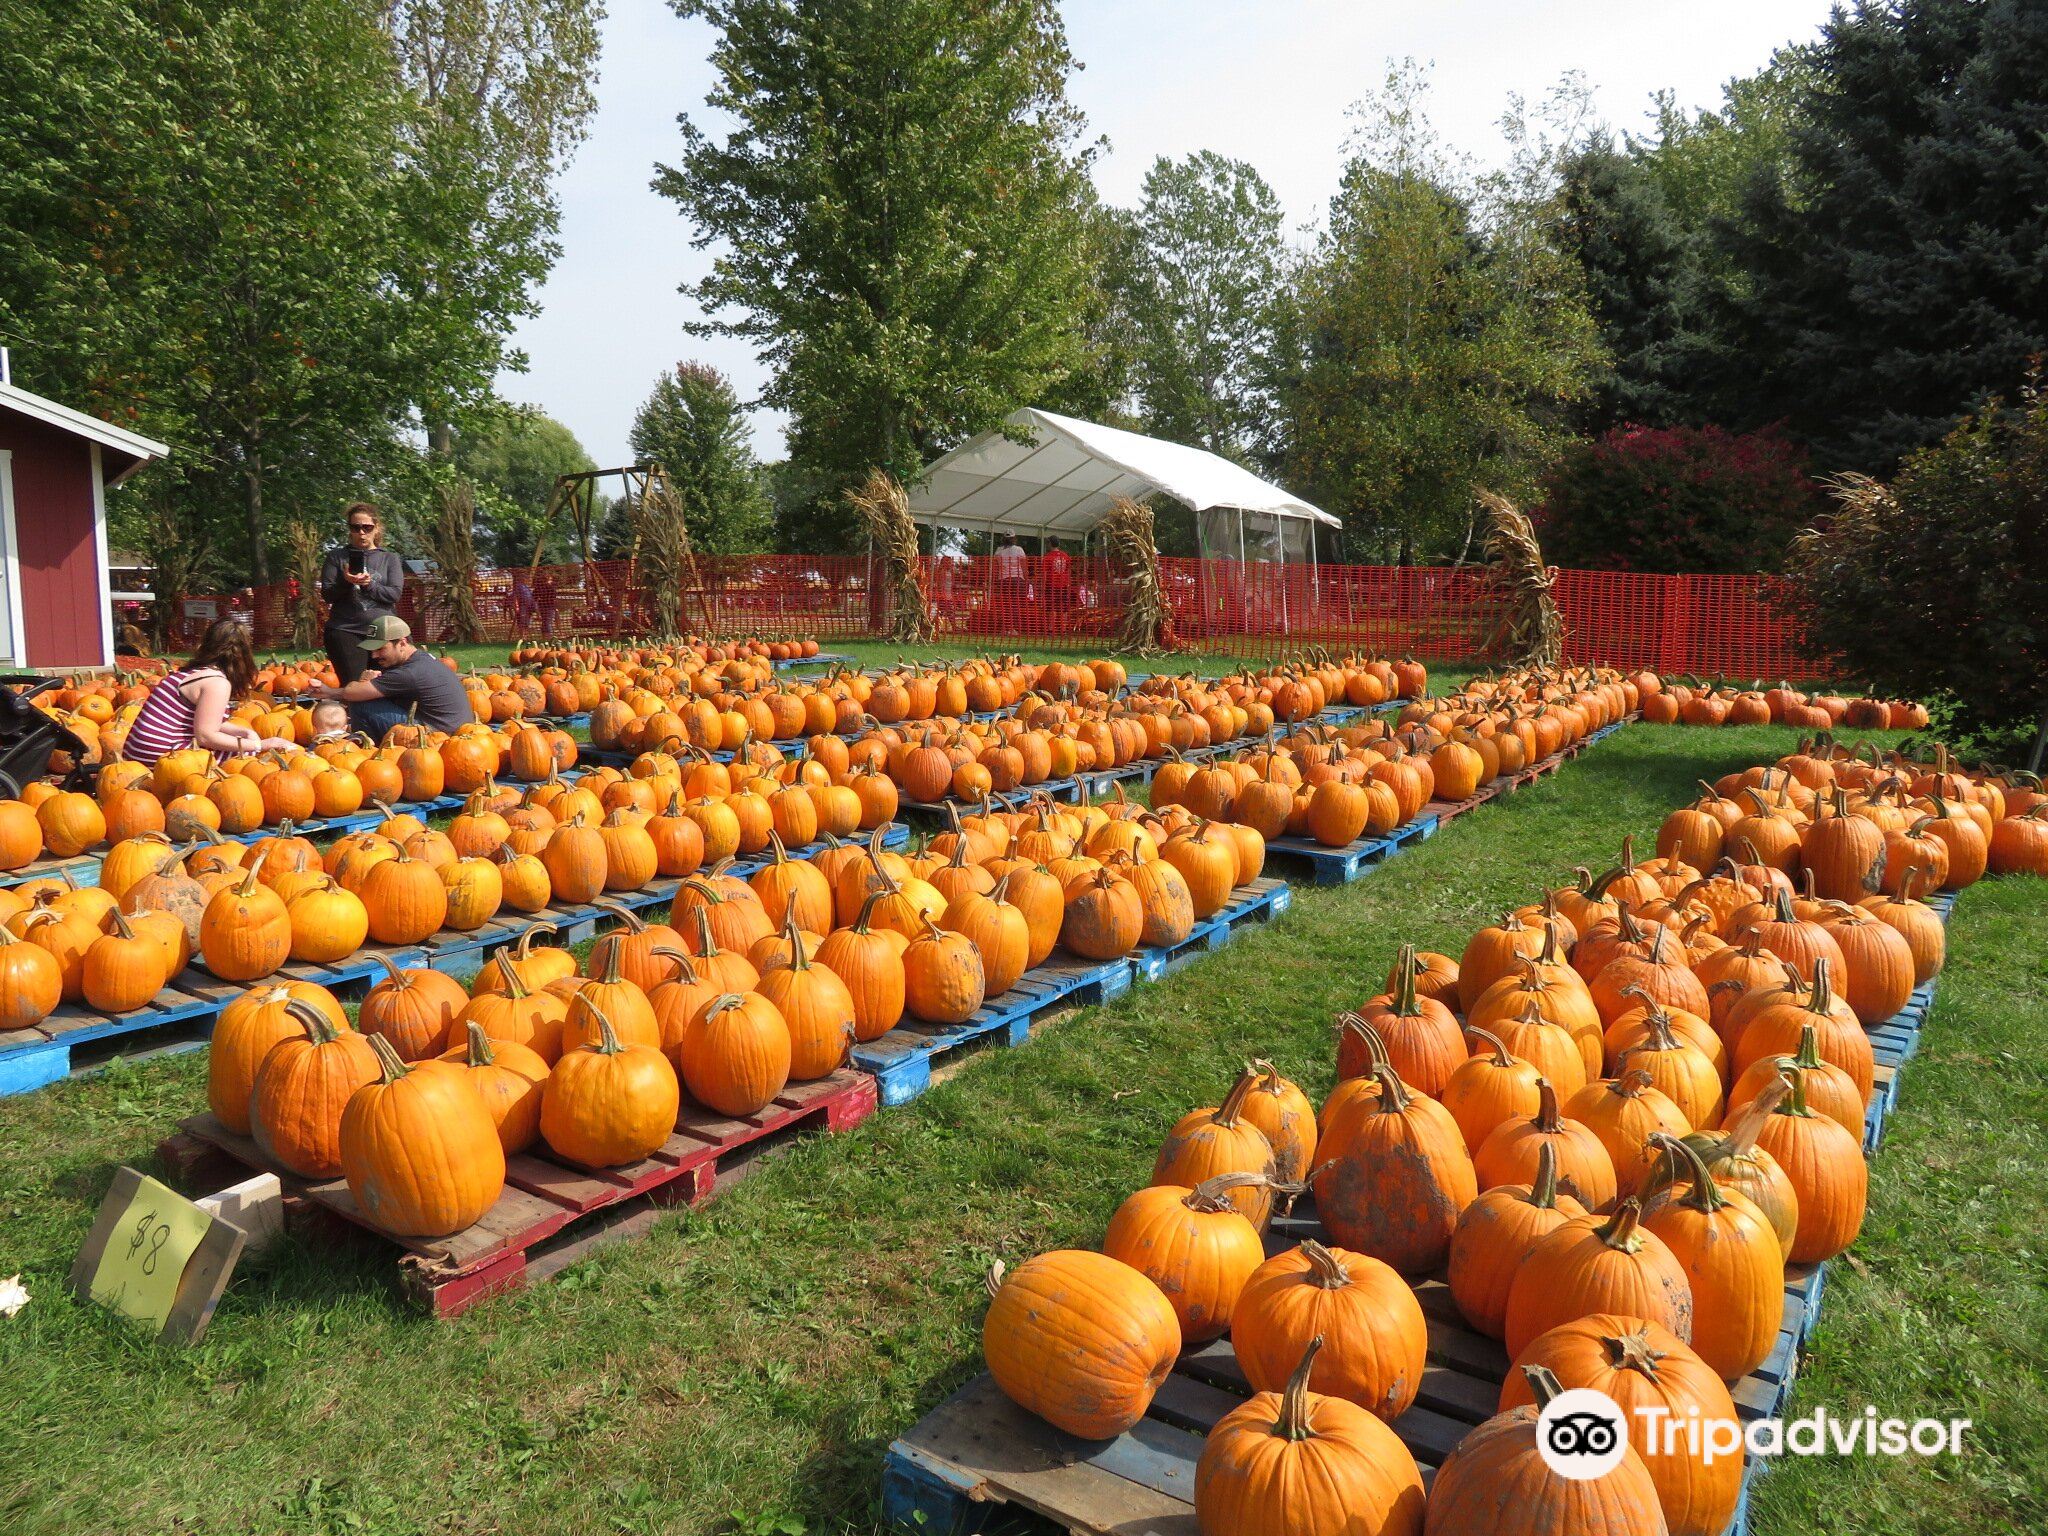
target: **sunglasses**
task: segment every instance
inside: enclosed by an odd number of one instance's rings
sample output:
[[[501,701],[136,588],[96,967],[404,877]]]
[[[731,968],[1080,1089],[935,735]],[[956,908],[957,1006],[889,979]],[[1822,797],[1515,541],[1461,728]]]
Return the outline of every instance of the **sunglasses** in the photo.
[[[351,523],[348,528],[352,532],[374,532],[376,525],[369,523]]]

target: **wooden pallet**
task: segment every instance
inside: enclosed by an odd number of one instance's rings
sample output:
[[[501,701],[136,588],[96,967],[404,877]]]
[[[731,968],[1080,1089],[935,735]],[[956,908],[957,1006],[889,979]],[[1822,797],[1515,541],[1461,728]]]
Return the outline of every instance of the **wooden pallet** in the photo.
[[[1113,1440],[1094,1443],[1065,1434],[1013,1404],[987,1374],[981,1374],[890,1446],[883,1469],[883,1513],[893,1527],[960,1536],[980,1530],[991,1505],[1015,1505],[1072,1532],[1197,1536],[1192,1505],[1194,1474],[1207,1432],[1251,1393],[1228,1338],[1185,1350],[1139,1426]],[[1429,1279],[1415,1285],[1428,1332],[1428,1357],[1416,1403],[1391,1426],[1417,1460],[1426,1481],[1472,1429],[1495,1413],[1509,1361],[1501,1345],[1466,1326],[1441,1280]],[[1770,1361],[1731,1387],[1738,1414],[1746,1421],[1778,1413],[1796,1375],[1799,1343],[1810,1329],[1821,1291],[1817,1273],[1802,1270],[1788,1276],[1783,1325]],[[1276,1219],[1265,1240],[1270,1254],[1325,1235],[1306,1201],[1294,1216]],[[1729,1536],[1747,1533],[1745,1513],[1739,1508]]]
[[[10,887],[43,878],[61,878],[68,873],[73,882],[80,885],[96,883],[104,854],[104,849],[67,857],[46,854],[18,869],[0,872],[0,887]]]
[[[225,982],[194,965],[172,980],[149,1006],[124,1014],[106,1014],[81,1002],[63,1004],[37,1026],[0,1033],[0,1098],[31,1092],[84,1070],[115,1050],[108,1042],[151,1035],[150,1047],[174,1037],[206,1036],[221,1010],[258,983]],[[383,972],[371,955],[360,952],[348,960],[329,965],[298,962],[285,966],[274,979],[312,981],[342,995],[364,989]],[[409,965],[417,963],[417,950],[399,951]]]
[[[735,1121],[687,1104],[669,1141],[645,1161],[615,1169],[588,1169],[557,1159],[542,1148],[509,1159],[505,1192],[477,1224],[445,1239],[407,1238],[384,1231],[360,1208],[343,1180],[306,1181],[270,1165],[252,1140],[229,1131],[209,1114],[186,1120],[159,1151],[167,1168],[196,1178],[209,1155],[223,1158],[237,1169],[277,1173],[288,1200],[322,1210],[379,1238],[394,1250],[395,1276],[405,1293],[436,1318],[452,1318],[487,1298],[551,1277],[599,1246],[644,1232],[667,1206],[700,1204],[739,1179],[760,1159],[786,1149],[802,1136],[843,1131],[865,1120],[878,1107],[875,1081],[862,1071],[842,1070],[823,1080],[793,1085],[759,1114]]]
[[[819,667],[857,664],[857,658],[846,654],[821,651],[813,656],[800,658],[791,658],[771,662],[774,671],[792,670],[807,667]]]
[[[1317,885],[1342,884],[1357,880],[1402,849],[1434,835],[1439,823],[1433,815],[1424,814],[1383,837],[1362,837],[1339,847],[1327,847],[1311,838],[1288,835],[1267,841],[1267,857],[1283,865],[1305,867]]]
[[[1129,990],[1136,976],[1130,960],[1088,961],[1056,949],[1050,961],[1027,972],[1017,983],[958,1025],[927,1024],[908,1019],[883,1035],[853,1047],[853,1065],[877,1079],[881,1104],[892,1107],[918,1098],[931,1087],[935,1060],[983,1043],[1014,1046],[1026,1041],[1033,1026],[1058,1013],[1111,1000]]]
[[[1187,938],[1172,946],[1141,946],[1130,958],[1137,980],[1156,982],[1228,943],[1235,934],[1249,924],[1270,922],[1291,908],[1292,890],[1282,879],[1262,877],[1234,890],[1230,903],[1207,919],[1196,923]]]

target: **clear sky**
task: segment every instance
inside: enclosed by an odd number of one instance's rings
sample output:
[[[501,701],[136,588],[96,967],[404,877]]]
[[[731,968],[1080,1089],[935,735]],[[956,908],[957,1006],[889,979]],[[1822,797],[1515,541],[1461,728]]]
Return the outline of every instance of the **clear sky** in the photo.
[[[1717,106],[1723,80],[1755,72],[1782,43],[1811,39],[1831,8],[1827,0],[1438,0],[1392,6],[1368,0],[1066,0],[1063,9],[1073,51],[1084,64],[1069,92],[1112,149],[1097,162],[1096,180],[1107,201],[1131,206],[1151,160],[1207,148],[1252,163],[1276,190],[1292,226],[1317,220],[1337,181],[1349,105],[1382,80],[1389,60],[1410,57],[1433,65],[1432,119],[1445,142],[1486,162],[1503,153],[1496,125],[1511,92],[1536,101],[1568,71],[1579,70],[1595,90],[1599,115],[1620,130],[1642,129],[1651,92],[1671,88],[1687,106]],[[654,166],[678,151],[677,113],[701,113],[710,78],[711,28],[678,19],[663,0],[610,0],[593,128],[561,181],[563,255],[540,294],[541,311],[516,333],[530,368],[500,380],[504,397],[536,405],[572,428],[601,467],[628,463],[630,417],[660,371],[685,357],[707,360],[731,375],[744,400],[758,394],[766,376],[742,342],[686,334],[696,309],[677,289],[708,263],[674,205],[649,189]],[[773,412],[755,411],[756,449],[766,457],[780,456],[782,423]]]

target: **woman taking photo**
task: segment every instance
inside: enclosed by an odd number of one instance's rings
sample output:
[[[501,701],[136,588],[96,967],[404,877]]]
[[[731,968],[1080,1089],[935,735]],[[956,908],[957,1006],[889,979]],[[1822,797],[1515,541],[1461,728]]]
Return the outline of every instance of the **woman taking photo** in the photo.
[[[123,741],[122,759],[151,766],[166,753],[198,747],[224,755],[246,755],[273,748],[289,748],[294,744],[275,738],[262,738],[250,727],[226,719],[234,695],[248,691],[256,671],[247,628],[230,617],[211,622],[190,660],[154,684]]]
[[[375,620],[393,613],[403,593],[404,567],[398,554],[381,548],[382,526],[376,507],[366,502],[355,502],[345,510],[346,546],[328,553],[323,565],[319,592],[330,608],[322,640],[341,686],[359,679],[367,668],[367,653],[362,644]]]

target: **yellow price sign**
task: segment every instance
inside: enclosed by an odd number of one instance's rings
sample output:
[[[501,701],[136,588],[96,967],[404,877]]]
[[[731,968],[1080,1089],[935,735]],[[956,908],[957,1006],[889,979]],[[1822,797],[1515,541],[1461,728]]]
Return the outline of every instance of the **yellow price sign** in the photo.
[[[148,1326],[162,1335],[195,1338],[203,1328],[245,1238],[239,1230],[158,1181],[123,1166],[118,1172],[70,1276],[74,1293]],[[186,1285],[189,1270],[196,1276],[193,1286]]]

